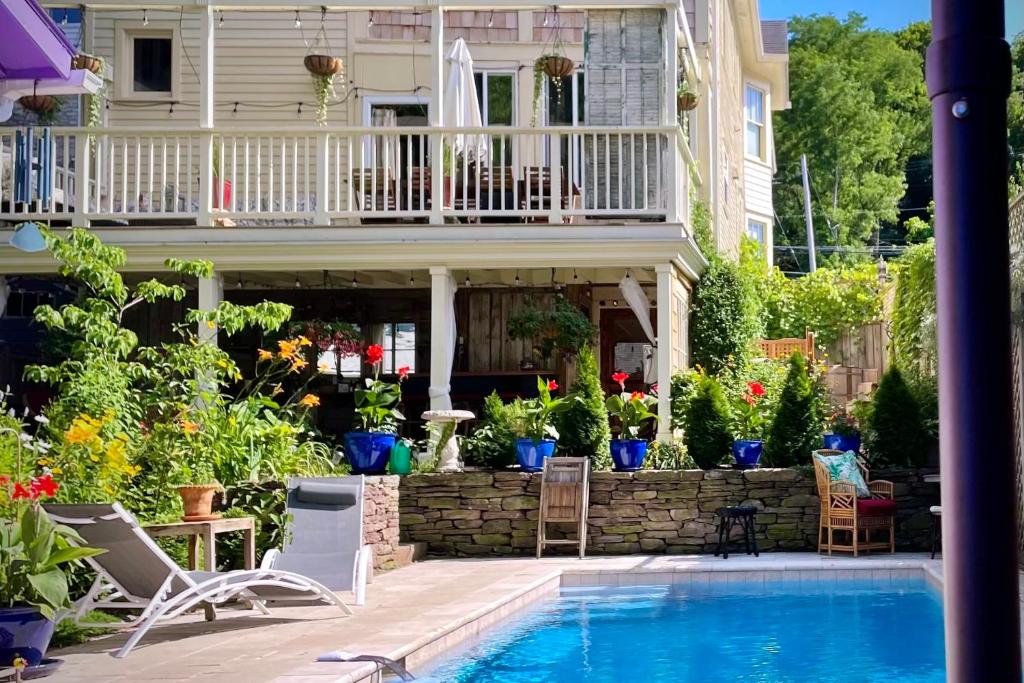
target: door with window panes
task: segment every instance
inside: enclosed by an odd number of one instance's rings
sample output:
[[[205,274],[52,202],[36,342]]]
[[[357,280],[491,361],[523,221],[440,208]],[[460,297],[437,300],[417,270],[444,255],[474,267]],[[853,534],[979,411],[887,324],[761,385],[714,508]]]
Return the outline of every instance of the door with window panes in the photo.
[[[548,126],[561,126],[576,127],[583,123],[585,108],[585,78],[582,69],[577,68],[574,73],[561,79],[559,83],[549,77],[545,77],[544,124]],[[569,169],[572,175],[571,182],[578,186],[580,182],[580,169],[582,157],[579,139],[575,136],[562,136],[561,141],[561,148],[560,152],[562,168]],[[546,154],[545,163],[550,165],[550,157]]]
[[[514,126],[516,122],[516,71],[482,70],[474,74],[477,95],[482,121],[485,126]],[[511,140],[507,137],[495,134],[491,139],[491,149],[492,153],[489,163],[493,166],[506,166],[513,165],[513,158]]]

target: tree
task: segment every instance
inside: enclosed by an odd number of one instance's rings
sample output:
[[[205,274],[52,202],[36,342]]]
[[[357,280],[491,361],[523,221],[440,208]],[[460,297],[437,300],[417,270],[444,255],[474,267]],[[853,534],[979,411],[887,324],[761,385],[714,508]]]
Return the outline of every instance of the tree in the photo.
[[[1013,177],[1011,181],[1011,193],[1015,194],[1024,191],[1024,31],[1015,37],[1011,44],[1011,57],[1013,72],[1011,94],[1008,103],[1008,139],[1011,158],[1011,166]]]
[[[764,449],[764,463],[771,467],[786,467],[807,463],[813,450],[820,447],[824,415],[822,399],[802,354],[796,351],[790,358],[787,376],[772,423],[769,429]]]
[[[716,374],[733,359],[746,355],[752,342],[761,332],[757,302],[749,281],[745,278],[737,265],[712,255],[710,264],[699,280],[692,306],[691,344],[694,363],[701,366],[711,374]]]
[[[568,456],[593,458],[594,469],[606,469],[610,464],[610,432],[608,416],[595,357],[590,347],[583,347],[577,355],[577,376],[571,388],[570,397],[574,397],[569,409],[559,417],[559,432],[558,449]]]
[[[874,395],[866,437],[866,445],[873,465],[921,467],[927,461],[929,441],[927,433],[922,423],[920,407],[899,369],[893,366],[883,377]]]
[[[897,219],[899,202],[905,191],[905,166],[910,156],[927,152],[929,143],[929,104],[923,79],[919,37],[897,37],[885,31],[867,29],[864,16],[852,12],[845,21],[828,16],[797,17],[790,22],[790,71],[792,108],[775,117],[775,139],[779,172],[774,198],[775,208],[794,243],[803,245],[802,192],[799,163],[800,154],[808,155],[817,243],[823,245],[851,246],[864,244],[883,222]]]
[[[702,373],[697,380],[695,391],[686,408],[683,419],[684,429],[684,440],[689,454],[700,469],[711,469],[721,463],[729,454],[733,438],[729,425],[730,419],[729,407],[720,384],[711,376]]]

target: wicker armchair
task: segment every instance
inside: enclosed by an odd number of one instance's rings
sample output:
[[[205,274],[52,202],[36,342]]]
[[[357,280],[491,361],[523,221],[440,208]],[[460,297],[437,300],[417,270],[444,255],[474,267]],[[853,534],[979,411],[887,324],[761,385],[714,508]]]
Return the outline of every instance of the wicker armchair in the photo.
[[[854,484],[843,481],[833,481],[827,467],[812,456],[821,506],[818,545],[819,552],[826,548],[830,556],[833,550],[851,551],[856,558],[860,551],[882,550],[895,551],[895,502],[893,498],[893,483],[884,480],[871,481],[867,467],[862,462],[858,463],[872,495],[871,499],[858,499]],[[850,533],[849,544],[837,542],[835,536],[837,532]],[[823,449],[814,453],[826,456],[842,455],[842,451]],[[872,539],[872,532],[887,531],[887,538],[881,541]]]

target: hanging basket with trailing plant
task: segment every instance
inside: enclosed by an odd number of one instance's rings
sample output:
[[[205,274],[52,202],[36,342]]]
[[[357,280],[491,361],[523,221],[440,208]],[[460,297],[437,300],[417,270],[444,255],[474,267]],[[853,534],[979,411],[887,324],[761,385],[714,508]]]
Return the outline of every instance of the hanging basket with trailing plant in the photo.
[[[575,69],[574,61],[560,54],[551,54],[542,57],[543,63],[543,71],[549,77],[555,79],[560,79],[572,75]]]
[[[72,68],[76,70],[87,70],[99,76],[103,69],[104,63],[103,59],[95,56],[84,53],[80,53],[72,59]]]
[[[33,95],[29,96],[24,96],[19,99],[19,104],[25,109],[33,112],[41,116],[54,112],[58,107],[58,101],[56,97],[48,95]]]
[[[677,90],[677,107],[679,111],[690,111],[694,109],[698,106],[700,99],[699,94],[684,80]]]
[[[343,70],[343,64],[341,58],[331,56],[324,54],[309,54],[304,57],[304,67],[315,77],[332,77],[340,74]]]
[[[334,82],[335,78],[343,75],[343,60],[339,57],[333,56],[326,28],[326,8],[321,8],[321,20],[319,29],[311,45],[307,43],[307,53],[304,58],[303,64],[312,77],[315,100],[315,120],[318,125],[323,126],[327,124],[327,113],[329,101],[337,97]]]

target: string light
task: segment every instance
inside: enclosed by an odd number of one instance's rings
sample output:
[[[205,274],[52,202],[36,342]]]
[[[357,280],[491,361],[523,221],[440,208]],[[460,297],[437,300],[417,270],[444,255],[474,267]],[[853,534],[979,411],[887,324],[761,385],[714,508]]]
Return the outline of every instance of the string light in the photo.
[[[515,286],[517,286],[517,287],[521,285],[521,280],[519,276],[518,270],[517,270],[515,275],[514,282]]]
[[[464,281],[464,285],[467,289],[471,287],[471,282],[469,274],[467,272],[467,274]]]
[[[355,271],[353,271],[353,278],[352,276],[351,284],[352,288],[356,288],[358,287],[358,283],[357,276]]]
[[[298,10],[296,10],[295,15],[294,25],[296,29],[300,29],[302,25],[301,18]]]
[[[236,284],[238,289],[242,289],[243,287],[243,281],[241,275],[240,273]]]
[[[148,26],[149,22],[148,18],[147,11],[145,8],[143,11],[143,26]]]
[[[294,284],[295,288],[301,288],[301,283],[297,274],[296,277]]]
[[[222,9],[219,13],[218,28],[223,28],[224,26],[224,15]]]
[[[572,278],[574,282],[578,282],[579,278],[575,268],[573,270],[573,276]]]
[[[414,276],[412,271],[410,271],[410,274],[408,283],[411,287],[412,286],[416,283],[415,282]]]
[[[488,20],[487,25],[488,28],[492,28],[494,23],[494,12],[495,11],[491,10]]]
[[[372,28],[374,24],[374,13],[372,10],[370,13],[368,24],[368,28]]]

